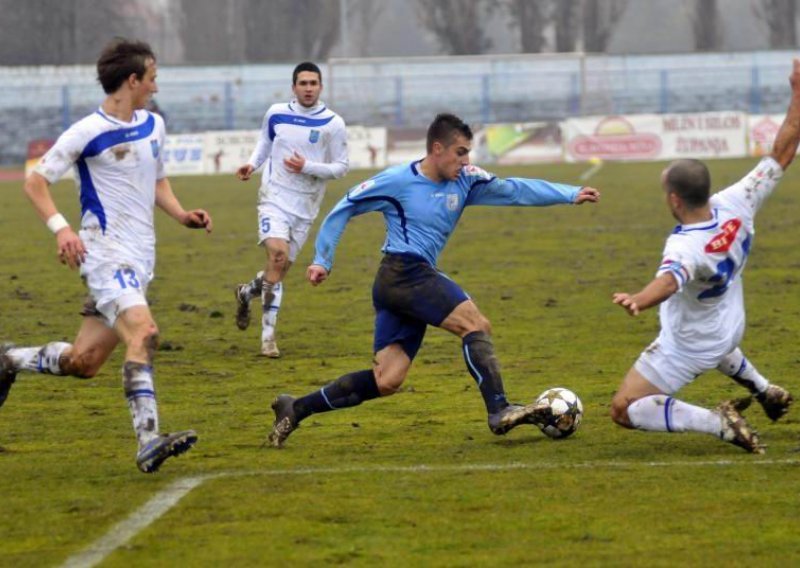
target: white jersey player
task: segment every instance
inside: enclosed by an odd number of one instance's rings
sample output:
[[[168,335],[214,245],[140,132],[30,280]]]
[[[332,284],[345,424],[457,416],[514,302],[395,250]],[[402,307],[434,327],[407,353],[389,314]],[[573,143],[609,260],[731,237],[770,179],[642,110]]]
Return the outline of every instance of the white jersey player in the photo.
[[[90,292],[82,313],[85,317],[74,343],[54,342],[38,347],[15,347],[9,344],[0,347],[0,406],[4,402],[18,372],[27,371],[87,378],[95,375],[120,341],[126,345],[123,382],[138,442],[137,465],[145,473],[155,472],[164,460],[188,450],[198,438],[193,430],[160,434],[153,381],[153,357],[158,341],[158,330],[147,303],[146,292],[152,278],[155,259],[154,208],[155,204],[185,227],[212,229],[211,217],[203,210],[184,211],[165,176],[162,151],[166,134],[162,118],[143,109],[157,89],[155,55],[146,43],[117,39],[105,48],[97,63],[98,77],[107,96],[100,108],[65,131],[26,180],[25,191],[39,215],[55,235],[61,262],[79,270]],[[76,234],[55,207],[49,188],[69,169],[74,167],[82,211],[80,234]]]
[[[275,337],[275,328],[283,294],[283,279],[305,242],[312,224],[318,214],[328,180],[342,177],[348,172],[347,136],[344,120],[319,100],[322,87],[321,71],[314,63],[304,62],[294,68],[292,88],[296,98],[290,102],[272,105],[265,115],[259,140],[248,162],[237,170],[238,179],[247,180],[258,167],[264,167],[258,202],[258,243],[265,246],[267,257],[266,267],[250,282],[236,287],[237,312],[236,317],[237,326],[243,330],[250,325],[250,300],[259,295],[262,301],[262,355],[274,358],[280,356]]]
[[[612,401],[612,419],[622,426],[644,430],[676,432],[691,431],[711,434],[753,453],[764,453],[758,437],[739,412],[750,399],[742,403],[723,402],[714,411],[673,399],[673,394],[707,370],[717,369],[750,389],[771,419],[776,420],[786,413],[793,399],[788,391],[767,381],[746,358],[739,347],[746,327],[741,276],[753,243],[754,217],[793,160],[800,142],[800,60],[795,60],[790,80],[792,95],[785,119],[776,137],[771,155],[765,158],[741,181],[709,198],[710,176],[705,164],[696,160],[677,160],[662,173],[662,183],[671,212],[680,223],[667,241],[662,262],[654,279],[637,294],[615,293],[612,300],[633,315],[660,303],[661,331],[657,339],[643,352],[630,370]]]

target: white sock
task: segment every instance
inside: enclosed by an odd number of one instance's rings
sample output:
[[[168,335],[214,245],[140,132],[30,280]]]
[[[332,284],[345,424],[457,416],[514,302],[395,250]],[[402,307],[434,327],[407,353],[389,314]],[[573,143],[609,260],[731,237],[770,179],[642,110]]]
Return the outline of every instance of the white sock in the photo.
[[[153,380],[153,368],[148,365],[127,361],[123,366],[123,385],[131,414],[134,428],[140,448],[152,439],[157,436],[159,431],[158,416]]]
[[[279,282],[271,285],[271,292],[272,298],[269,306],[263,303],[267,300],[267,294],[262,290],[262,342],[275,340],[275,330],[277,323],[278,312],[281,305],[283,293],[283,284]],[[268,287],[265,283],[265,289]]]
[[[48,374],[59,375],[63,375],[59,362],[61,356],[65,350],[72,347],[71,343],[59,342],[52,342],[43,346],[35,347],[29,347],[11,348],[7,353],[14,365],[16,371],[27,371]]]
[[[720,415],[711,410],[689,404],[665,395],[651,395],[635,401],[628,406],[628,415],[632,424],[638,429],[650,431],[684,432],[686,431],[707,433],[719,437],[721,430],[721,420]]]
[[[262,294],[263,271],[259,271],[256,276],[252,281],[248,283],[245,289],[249,300],[253,298]]]
[[[737,348],[723,358],[717,368],[718,370],[749,390],[753,394],[764,392],[769,386],[769,381],[759,373],[757,369],[748,361],[739,348]]]

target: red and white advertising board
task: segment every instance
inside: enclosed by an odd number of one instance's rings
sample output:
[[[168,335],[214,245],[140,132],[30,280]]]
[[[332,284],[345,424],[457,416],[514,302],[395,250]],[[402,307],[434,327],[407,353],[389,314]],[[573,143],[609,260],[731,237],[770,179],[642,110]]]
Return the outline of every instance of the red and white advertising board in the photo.
[[[668,160],[685,157],[700,158],[724,158],[741,157],[747,155],[746,137],[747,131],[747,114],[738,112],[715,112],[709,113],[684,114],[607,116],[568,119],[562,125],[566,161],[573,162],[587,161],[593,158],[608,160]]]

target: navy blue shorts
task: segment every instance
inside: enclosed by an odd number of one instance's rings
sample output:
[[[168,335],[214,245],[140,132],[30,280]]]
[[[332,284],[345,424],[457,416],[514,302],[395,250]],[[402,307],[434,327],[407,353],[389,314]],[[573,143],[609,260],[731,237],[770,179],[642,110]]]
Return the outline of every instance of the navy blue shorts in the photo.
[[[470,297],[455,282],[437,270],[422,258],[408,254],[387,254],[382,260],[373,285],[373,303],[376,313],[374,336],[374,353],[393,343],[399,343],[409,357],[413,360],[423,340],[427,325],[439,326],[455,308]]]

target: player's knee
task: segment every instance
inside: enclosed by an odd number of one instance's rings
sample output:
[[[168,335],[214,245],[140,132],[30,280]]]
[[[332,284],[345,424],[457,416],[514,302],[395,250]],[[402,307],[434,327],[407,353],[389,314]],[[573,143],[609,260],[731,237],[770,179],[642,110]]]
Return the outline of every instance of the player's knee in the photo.
[[[471,327],[470,332],[482,332],[491,335],[492,329],[491,323],[486,317],[479,313],[478,313],[471,323]]]
[[[376,384],[381,397],[389,396],[398,392],[404,381],[406,376],[406,372],[395,369],[385,369],[380,365],[375,365],[373,369]]]
[[[280,249],[270,249],[270,260],[273,267],[277,269],[284,270],[287,266],[289,262],[288,255],[287,251]]]
[[[154,321],[144,325],[134,333],[129,346],[136,351],[145,355],[148,361],[152,362],[159,344],[159,331]]]
[[[613,422],[621,426],[628,428],[633,428],[628,413],[629,402],[624,398],[616,395],[612,400],[610,411],[610,416]]]
[[[99,372],[104,361],[99,359],[97,350],[92,349],[82,352],[78,352],[73,349],[71,352],[62,356],[59,361],[59,365],[62,372],[67,375],[83,379],[89,379],[95,377]]]

